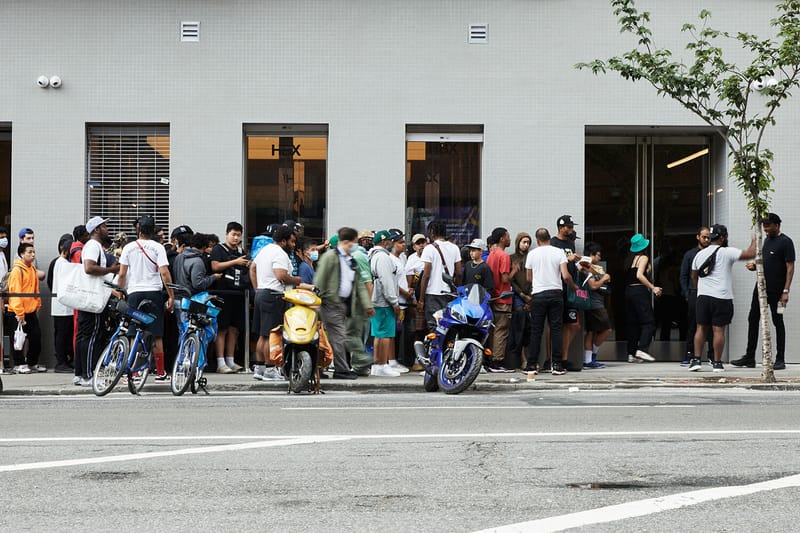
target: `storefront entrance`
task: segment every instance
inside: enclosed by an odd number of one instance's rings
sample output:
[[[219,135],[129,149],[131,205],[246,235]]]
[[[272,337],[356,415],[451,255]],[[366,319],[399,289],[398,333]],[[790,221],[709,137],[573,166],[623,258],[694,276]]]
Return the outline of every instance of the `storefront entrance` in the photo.
[[[711,216],[712,195],[712,143],[709,137],[607,137],[587,135],[585,149],[585,228],[579,232],[584,244],[591,241],[599,243],[603,249],[603,258],[612,277],[612,288],[607,304],[614,329],[610,342],[617,342],[617,359],[626,359],[625,346],[626,333],[624,291],[624,266],[629,247],[629,239],[635,233],[641,233],[651,240],[650,252],[655,284],[663,288],[663,296],[655,300],[657,328],[652,353],[659,360],[680,360],[685,352],[686,324],[686,305],[680,290],[679,275],[683,254],[697,244],[695,236],[700,226],[707,224]]]

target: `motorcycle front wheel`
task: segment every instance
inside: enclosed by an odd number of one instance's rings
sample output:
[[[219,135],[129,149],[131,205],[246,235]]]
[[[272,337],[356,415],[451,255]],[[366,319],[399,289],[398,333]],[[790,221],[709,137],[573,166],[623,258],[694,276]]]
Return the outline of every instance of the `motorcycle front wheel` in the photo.
[[[292,392],[297,393],[301,392],[305,386],[307,388],[313,369],[311,357],[307,351],[294,352],[291,368],[289,370],[289,388]]]
[[[456,357],[452,350],[448,350],[444,355],[441,367],[438,374],[438,380],[440,388],[447,394],[457,394],[465,390],[472,385],[480,372],[481,367],[483,363],[483,351],[477,346],[473,344],[467,344],[459,357]]]

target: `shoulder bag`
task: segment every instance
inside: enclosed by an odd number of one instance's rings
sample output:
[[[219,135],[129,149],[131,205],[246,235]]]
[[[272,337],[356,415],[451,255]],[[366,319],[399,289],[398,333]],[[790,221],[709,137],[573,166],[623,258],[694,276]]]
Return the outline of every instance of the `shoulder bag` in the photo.
[[[436,242],[431,243],[436,249],[440,256],[442,263],[443,268],[442,279],[443,281],[453,293],[457,292],[457,288],[454,281],[453,276],[451,275],[442,252],[440,248]]]

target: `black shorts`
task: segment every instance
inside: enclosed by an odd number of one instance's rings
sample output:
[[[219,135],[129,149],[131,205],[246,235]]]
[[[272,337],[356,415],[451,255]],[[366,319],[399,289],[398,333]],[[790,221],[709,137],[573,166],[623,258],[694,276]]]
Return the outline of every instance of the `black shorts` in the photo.
[[[244,329],[244,297],[243,293],[230,292],[226,291],[219,294],[225,300],[217,319],[218,325],[218,330],[222,331],[230,327],[234,327],[241,331]]]
[[[283,299],[283,294],[264,289],[258,289],[255,294],[253,323],[252,332],[263,337],[268,337],[272,329],[282,324],[283,320],[283,316],[286,308],[286,303]]]
[[[585,324],[585,328],[587,332],[593,332],[600,333],[611,329],[610,321],[607,309],[603,308],[601,309],[591,309],[584,312]]]
[[[721,299],[705,295],[697,296],[696,309],[696,320],[698,325],[722,327],[729,325],[732,321],[734,310],[733,299]]]
[[[164,301],[161,291],[145,291],[143,292],[135,292],[128,295],[127,300],[128,305],[132,307],[137,308],[142,301],[146,300],[150,300],[153,304],[145,306],[142,310],[156,317],[154,321],[142,329],[149,332],[155,337],[163,337],[164,333],[164,323],[165,319],[164,310]]]
[[[562,324],[575,324],[580,322],[580,317],[579,310],[572,308],[568,308],[565,303],[564,311],[562,319]]]

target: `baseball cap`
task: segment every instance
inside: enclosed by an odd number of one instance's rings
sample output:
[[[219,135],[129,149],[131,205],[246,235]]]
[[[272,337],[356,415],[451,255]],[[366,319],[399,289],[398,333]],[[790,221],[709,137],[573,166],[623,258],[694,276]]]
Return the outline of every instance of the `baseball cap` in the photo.
[[[338,243],[338,235],[334,235],[330,237],[328,241],[331,248],[333,248],[337,247]]]
[[[24,237],[25,235],[30,233],[34,233],[32,229],[27,227],[25,227],[19,230],[18,236],[20,239]]]
[[[587,256],[582,256],[578,262],[580,264],[586,264],[590,266],[591,266],[592,262],[592,261],[591,257]]]
[[[404,232],[397,228],[392,228],[388,230],[392,241],[397,241],[401,239],[405,236]]]
[[[373,241],[374,244],[377,244],[385,240],[392,240],[392,234],[387,230],[380,230],[374,234]],[[359,234],[359,240],[362,238]]]
[[[560,228],[564,226],[572,226],[577,225],[572,219],[571,215],[563,215],[558,218],[557,223],[557,227]]]
[[[375,235],[372,231],[368,230],[363,230],[359,232],[357,236],[357,240],[366,239],[366,238],[373,239]]]
[[[298,231],[302,230],[303,226],[299,223],[294,220],[290,219],[283,222],[282,225],[290,227],[293,231]]]
[[[267,226],[265,231],[263,234],[270,237],[281,227],[281,225],[277,223],[272,223]]]
[[[180,235],[190,234],[190,235],[194,233],[190,227],[186,225],[180,225],[175,228],[171,233],[170,237],[171,239],[175,238]]]
[[[728,235],[728,231],[725,225],[718,224],[714,224],[710,229],[710,240],[716,240],[720,238]]]
[[[110,220],[110,218],[105,219],[99,216],[90,218],[85,225],[87,232],[91,235],[100,225],[104,224]]]
[[[483,251],[487,250],[487,246],[484,240],[477,238],[468,244],[467,243],[467,248],[478,249]]]
[[[777,214],[773,213],[768,213],[766,217],[762,217],[761,222],[763,224],[781,224],[782,220],[781,219]]]
[[[412,238],[412,243],[415,244],[419,242],[421,240],[427,240],[427,238],[422,234],[416,233]]]

